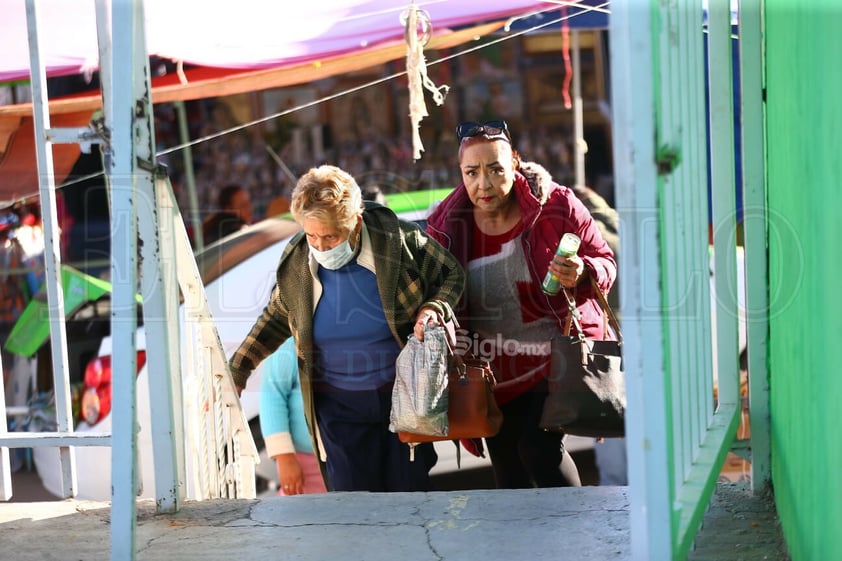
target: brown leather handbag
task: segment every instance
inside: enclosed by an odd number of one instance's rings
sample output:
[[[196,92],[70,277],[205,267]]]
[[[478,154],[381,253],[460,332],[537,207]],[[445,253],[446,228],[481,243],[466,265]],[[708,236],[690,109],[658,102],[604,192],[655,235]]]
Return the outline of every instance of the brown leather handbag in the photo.
[[[448,373],[448,430],[446,435],[440,436],[416,434],[407,432],[398,432],[399,439],[406,443],[415,443],[487,437],[496,435],[502,424],[503,417],[493,395],[495,380],[489,363],[473,356],[451,355],[452,366]]]
[[[449,358],[448,381],[448,432],[444,435],[429,435],[406,432],[398,432],[399,439],[406,443],[415,443],[488,437],[496,435],[502,425],[503,417],[494,397],[493,388],[496,382],[489,363],[475,356],[469,352],[464,355],[458,355],[453,350],[455,346],[455,334],[458,324],[451,309],[450,315],[451,320],[445,321],[439,316],[439,322],[444,325],[447,336]]]

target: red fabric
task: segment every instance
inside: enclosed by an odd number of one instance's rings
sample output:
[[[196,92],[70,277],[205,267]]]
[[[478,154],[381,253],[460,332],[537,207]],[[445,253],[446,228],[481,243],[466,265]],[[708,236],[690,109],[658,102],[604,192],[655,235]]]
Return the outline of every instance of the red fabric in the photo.
[[[569,188],[553,183],[544,187],[547,191],[546,202],[542,205],[533,193],[525,177],[517,172],[514,188],[521,209],[524,251],[529,261],[532,282],[539,286],[557,247],[558,241],[565,232],[574,232],[583,240],[579,255],[603,292],[608,292],[616,276],[616,265],[612,252],[602,237],[589,212]],[[464,267],[470,257],[473,226],[473,207],[463,183],[441,202],[428,219],[427,232],[453,253]],[[602,338],[604,326],[603,315],[589,283],[582,283],[575,291],[577,306],[582,318],[582,326],[586,336],[597,339]],[[535,305],[542,315],[555,318],[561,332],[568,314],[564,295],[542,297]]]
[[[562,95],[564,103],[564,107],[568,110],[572,108],[572,102],[570,92],[570,86],[573,76],[573,72],[570,54],[570,28],[567,17],[567,6],[563,4],[561,11],[563,20],[561,28],[562,40],[562,55],[564,63],[565,73],[562,90]]]
[[[39,194],[38,171],[36,157],[34,125],[31,117],[0,117],[0,129],[4,129],[7,122],[14,125],[12,133],[8,136],[7,144],[0,146],[0,203],[9,202]],[[80,149],[79,144],[53,144],[52,148],[54,179],[56,186],[64,181],[79,157]],[[91,116],[91,111],[82,111],[51,116],[50,126],[54,128],[69,127],[82,127],[87,125]]]
[[[460,442],[462,446],[466,451],[475,456],[485,458],[483,439],[479,438],[473,439],[462,439]]]
[[[609,290],[616,275],[616,264],[611,250],[602,237],[591,215],[570,189],[554,183],[540,166],[522,164],[522,169],[527,169],[533,184],[520,172],[516,173],[513,190],[521,210],[521,222],[517,229],[523,231],[521,238],[531,277],[531,287],[525,287],[526,295],[520,302],[521,314],[538,315],[554,319],[560,332],[564,332],[568,309],[564,295],[548,296],[538,289],[563,233],[574,232],[583,240],[579,254],[592,276],[605,292]],[[474,224],[473,206],[463,183],[441,202],[428,219],[427,231],[458,258],[464,267],[473,255]],[[551,363],[529,363],[526,357],[516,357],[516,364],[494,365],[495,372],[515,372],[513,379],[495,388],[497,403],[504,403],[527,391],[547,375]],[[604,332],[604,316],[589,282],[580,284],[574,292],[583,330],[588,338],[601,339]],[[465,315],[464,303],[470,298],[463,294],[460,307],[456,311],[462,325],[470,325],[470,318]]]
[[[537,356],[532,354],[504,353],[496,352],[491,360],[491,365],[498,382],[509,382],[505,384],[498,384],[494,391],[497,403],[501,405],[520,395],[549,375],[552,366],[548,356]],[[517,225],[509,231],[498,235],[486,235],[474,224],[470,257],[471,261],[500,254],[504,244],[516,238],[522,230],[522,224]],[[536,321],[545,315],[541,305],[544,295],[538,283],[518,281],[516,285],[518,303],[521,313],[520,321],[524,324]],[[523,375],[529,373],[516,383],[511,380],[512,377]],[[490,341],[479,341],[481,347]]]

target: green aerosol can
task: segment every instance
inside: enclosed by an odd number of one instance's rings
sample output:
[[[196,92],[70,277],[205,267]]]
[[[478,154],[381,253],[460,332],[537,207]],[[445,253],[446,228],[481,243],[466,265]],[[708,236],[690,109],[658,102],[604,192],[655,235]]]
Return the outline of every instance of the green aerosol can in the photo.
[[[566,258],[576,254],[578,251],[581,241],[579,237],[572,233],[565,233],[562,237],[557,248],[555,255],[561,257]],[[550,269],[545,276],[542,283],[542,291],[549,295],[557,295],[561,287],[559,278]]]

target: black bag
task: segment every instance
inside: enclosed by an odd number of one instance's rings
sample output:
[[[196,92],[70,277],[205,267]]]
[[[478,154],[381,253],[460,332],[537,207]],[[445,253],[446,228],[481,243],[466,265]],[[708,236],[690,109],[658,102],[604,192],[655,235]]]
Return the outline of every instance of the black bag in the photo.
[[[592,278],[592,284],[606,316],[605,340],[586,339],[581,328],[574,299],[565,291],[570,313],[564,336],[561,341],[562,364],[560,371],[552,374],[548,379],[548,395],[544,404],[540,424],[541,428],[576,435],[594,437],[622,437],[625,433],[624,420],[626,405],[625,382],[622,359],[622,337],[617,320],[597,283]],[[609,323],[616,335],[617,340],[607,340]],[[575,326],[578,334],[570,336],[571,324]]]

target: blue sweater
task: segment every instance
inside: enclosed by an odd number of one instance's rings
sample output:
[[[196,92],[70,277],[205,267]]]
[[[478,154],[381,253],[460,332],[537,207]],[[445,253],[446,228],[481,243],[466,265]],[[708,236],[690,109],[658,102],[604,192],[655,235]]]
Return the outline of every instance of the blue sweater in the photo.
[[[315,369],[321,380],[346,391],[373,390],[393,381],[395,377],[395,364],[400,348],[387,322],[377,284],[375,273],[354,261],[336,270],[329,270],[319,266],[318,277],[323,289],[313,317],[313,342],[317,352]]]
[[[259,416],[261,429],[269,457],[291,452],[314,453],[306,424],[303,409],[303,403],[299,380],[297,360],[293,338],[288,338],[267,360],[263,369],[260,392]]]

